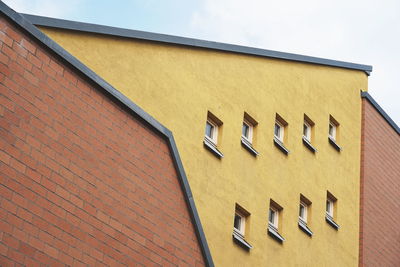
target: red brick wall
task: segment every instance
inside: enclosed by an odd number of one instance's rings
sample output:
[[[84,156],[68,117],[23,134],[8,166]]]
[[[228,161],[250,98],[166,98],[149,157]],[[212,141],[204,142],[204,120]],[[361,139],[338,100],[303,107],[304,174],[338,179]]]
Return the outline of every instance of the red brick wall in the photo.
[[[363,129],[362,136],[361,190],[360,247],[360,266],[400,266],[400,137],[396,132],[384,119],[366,99],[363,99],[362,125]]]
[[[199,246],[180,187],[167,143],[124,109],[52,55],[4,18],[0,18],[0,176],[0,266],[26,265],[35,267],[45,263],[54,266],[71,265],[110,266],[204,266]]]

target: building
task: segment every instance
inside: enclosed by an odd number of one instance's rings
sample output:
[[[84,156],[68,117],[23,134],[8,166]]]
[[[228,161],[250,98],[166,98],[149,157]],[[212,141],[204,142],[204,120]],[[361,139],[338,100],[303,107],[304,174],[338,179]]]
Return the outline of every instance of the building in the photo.
[[[158,249],[153,246],[155,236],[165,235],[163,220],[154,226],[147,210],[134,207],[134,211],[150,221],[153,236],[123,232],[119,237],[144,246],[139,250],[141,258],[132,260],[131,251],[122,251],[110,243],[110,251],[117,250],[120,254],[106,254],[102,245],[96,244],[89,248],[83,241],[81,254],[73,256],[59,249],[57,255],[72,257],[72,263],[101,263],[106,265],[138,263],[149,265],[183,264],[217,266],[351,266],[398,265],[398,231],[396,227],[397,215],[391,211],[398,209],[399,161],[399,129],[368,94],[368,75],[373,70],[370,66],[246,47],[29,15],[20,16],[1,4],[3,14],[32,38],[56,57],[44,72],[49,75],[60,67],[80,76],[76,79],[87,83],[81,90],[98,91],[107,106],[104,111],[105,117],[141,126],[147,131],[142,140],[145,145],[164,144],[164,155],[170,150],[168,169],[177,171],[171,180],[175,182],[178,210],[184,214],[184,223],[171,223],[166,233],[175,233],[172,237],[178,247],[166,254],[169,236],[163,236],[164,243],[157,243]],[[11,217],[13,201],[6,199],[7,217],[1,221],[8,231],[1,234],[9,240],[1,246],[2,260],[18,262],[38,260],[44,263],[71,263],[54,259],[54,245],[44,240],[46,246],[32,257],[30,247],[25,247],[19,220],[8,222],[7,218],[24,218],[23,206],[17,208],[17,215]],[[96,232],[99,237],[110,236],[110,227],[118,227],[106,210],[95,214],[97,220],[109,218]],[[88,140],[94,131],[69,124],[67,130],[79,131],[81,139]],[[115,145],[110,132],[111,141],[106,148],[117,153],[130,144]],[[121,134],[121,126],[105,122],[114,134]],[[115,169],[132,156],[127,155],[111,163]],[[3,53],[24,52],[16,45],[12,51],[2,44]],[[32,82],[42,78],[40,71],[26,77]],[[15,163],[16,157],[3,155],[3,163]],[[93,103],[89,98],[78,99],[76,106]],[[50,84],[56,88],[67,84],[62,78]],[[142,201],[154,209],[164,202]],[[138,171],[136,167],[120,174],[127,177]],[[17,128],[8,126],[14,117],[7,113],[8,132]],[[54,135],[62,135],[62,127],[48,132]],[[148,171],[148,163],[141,160],[137,164]],[[180,232],[182,225],[187,225],[189,236]],[[87,205],[103,204],[88,198]],[[14,104],[5,101],[3,111]],[[73,188],[65,188],[66,193],[73,195]],[[158,211],[164,214],[169,211],[163,206]],[[4,145],[14,141],[10,134]],[[16,66],[26,63],[18,57]],[[28,88],[37,93],[37,88],[28,84]],[[5,67],[3,75],[13,75]],[[58,100],[72,99],[68,92],[65,97]],[[28,180],[22,185],[36,184]],[[32,180],[36,176],[24,174]],[[27,62],[34,64],[32,56]],[[34,102],[41,109],[41,102]],[[106,172],[104,166],[98,170]],[[147,186],[137,181],[139,186]]]
[[[182,164],[171,132],[47,37],[20,15],[0,2],[0,204],[0,266],[214,266],[211,258]]]
[[[399,208],[400,186],[400,129],[389,117],[369,94],[365,92],[362,95],[363,108],[362,113],[362,124],[361,181],[361,194],[360,233],[360,266],[400,266],[400,231],[398,225],[400,218],[400,214],[396,212]]]
[[[82,23],[26,15],[25,17],[40,28],[43,32],[166,126],[173,131],[193,193],[213,260],[216,266],[357,266],[359,262],[359,220],[362,104],[360,93],[368,91],[368,75],[373,68],[369,66],[244,47]]]

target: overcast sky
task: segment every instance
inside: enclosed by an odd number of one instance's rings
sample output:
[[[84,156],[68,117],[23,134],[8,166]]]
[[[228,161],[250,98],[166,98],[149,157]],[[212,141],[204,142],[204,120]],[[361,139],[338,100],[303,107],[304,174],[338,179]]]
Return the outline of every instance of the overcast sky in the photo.
[[[373,71],[369,79],[369,92],[396,123],[400,126],[400,86],[396,83],[400,62],[400,0],[340,0],[332,1],[310,0],[283,0],[279,1],[261,0],[113,0],[2,0],[8,5],[19,12],[80,21],[195,38],[249,46],[364,64],[373,66]]]

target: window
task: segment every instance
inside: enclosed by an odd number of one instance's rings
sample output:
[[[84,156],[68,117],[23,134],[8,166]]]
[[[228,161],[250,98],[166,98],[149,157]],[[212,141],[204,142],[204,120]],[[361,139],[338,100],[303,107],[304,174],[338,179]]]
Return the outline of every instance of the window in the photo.
[[[251,214],[237,204],[236,203],[234,219],[233,239],[236,243],[242,247],[247,250],[251,249],[252,247],[245,239],[246,223],[247,219],[250,215]]]
[[[253,129],[253,125],[248,122],[249,121],[244,120],[243,122],[242,131],[242,137],[246,139],[249,143],[252,143]]]
[[[334,213],[333,208],[334,204],[333,200],[328,198],[326,202],[326,211],[327,215],[331,217],[332,219],[334,215]]]
[[[284,127],[279,121],[275,121],[274,135],[279,141],[283,143],[284,141]]]
[[[236,211],[234,221],[234,229],[235,231],[243,236],[244,236],[245,232],[245,217],[243,215]]]
[[[276,147],[280,149],[283,153],[287,155],[289,154],[289,150],[285,147],[284,143],[286,142],[287,133],[287,129],[288,123],[278,114],[276,114],[276,116],[274,128],[274,143]]]
[[[303,131],[303,135],[302,140],[303,138],[303,143],[308,149],[314,153],[317,151],[315,147],[312,144],[313,136],[313,132],[314,122],[305,114],[304,113]]]
[[[255,120],[249,115],[245,112],[242,127],[242,131],[241,140],[242,146],[252,154],[252,155],[257,156],[259,153],[254,149],[255,129],[256,125],[258,124],[256,120]]]
[[[222,125],[222,121],[221,121],[215,116],[212,113],[208,112],[207,117],[205,128],[204,146],[209,150],[214,153],[217,157],[222,158],[223,154],[221,153],[217,147]]]
[[[269,222],[270,226],[274,228],[278,231],[279,214],[279,212],[276,208],[272,207],[270,207],[269,212]]]
[[[205,137],[209,139],[210,141],[216,145],[217,143],[218,131],[218,127],[215,123],[208,119],[206,123]]]
[[[307,121],[304,121],[303,126],[303,137],[307,140],[311,142],[311,127]]]
[[[268,234],[272,237],[279,242],[283,242],[285,240],[279,232],[280,231],[280,227],[282,212],[283,208],[281,206],[271,199],[270,201],[270,205],[268,213]]]
[[[339,133],[339,124],[337,120],[336,120],[331,116],[330,115],[329,123],[328,134],[328,138],[329,142],[337,151],[341,151],[341,147],[338,145]]]
[[[337,200],[328,190],[327,194],[326,205],[326,219],[327,223],[337,230],[339,229],[339,225],[335,222],[337,216],[336,215],[337,206],[336,208]]]
[[[310,215],[311,205],[311,201],[310,201],[305,197],[302,195],[300,195],[299,212],[299,220],[298,225],[301,230],[311,237],[313,234],[309,227]]]
[[[307,214],[308,204],[307,206],[304,202],[300,202],[299,209],[299,218],[302,222],[307,223]]]

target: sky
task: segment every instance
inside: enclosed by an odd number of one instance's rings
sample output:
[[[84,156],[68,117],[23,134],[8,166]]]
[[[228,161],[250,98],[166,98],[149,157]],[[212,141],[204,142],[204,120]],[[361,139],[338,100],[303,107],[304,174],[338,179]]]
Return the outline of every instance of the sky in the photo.
[[[363,64],[372,65],[373,70],[369,79],[369,92],[372,96],[399,127],[400,123],[400,88],[396,81],[400,64],[400,0],[338,0],[332,1],[310,0],[282,0],[278,1],[264,0],[98,0],[2,0],[8,5],[18,12],[139,30],[241,45]]]

